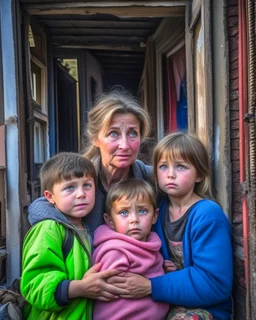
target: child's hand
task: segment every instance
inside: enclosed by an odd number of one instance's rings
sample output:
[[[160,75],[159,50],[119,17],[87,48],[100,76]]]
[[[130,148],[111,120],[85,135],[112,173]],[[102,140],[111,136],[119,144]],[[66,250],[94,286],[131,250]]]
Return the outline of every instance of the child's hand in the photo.
[[[169,260],[165,260],[164,263],[164,268],[166,272],[170,272],[175,271],[177,270],[175,264],[173,262]]]
[[[70,282],[68,290],[69,298],[84,297],[94,299],[98,299],[102,301],[110,301],[119,298],[119,296],[123,294],[127,294],[128,291],[107,283],[106,280],[109,277],[117,275],[121,272],[117,270],[112,270],[98,271],[102,268],[102,263],[97,263],[86,272],[81,280],[74,280]]]

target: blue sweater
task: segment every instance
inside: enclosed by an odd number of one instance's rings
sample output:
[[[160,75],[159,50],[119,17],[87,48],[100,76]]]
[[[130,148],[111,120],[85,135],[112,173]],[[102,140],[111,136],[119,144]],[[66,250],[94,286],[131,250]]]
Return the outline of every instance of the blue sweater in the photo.
[[[224,213],[218,204],[210,200],[205,199],[197,202],[191,209],[183,237],[184,269],[168,273],[162,276],[150,279],[152,287],[152,300],[166,302],[176,305],[180,305],[191,308],[202,308],[208,310],[213,316],[214,320],[226,320],[230,319],[232,311],[232,305],[231,296],[233,276],[232,251],[231,240],[231,228],[228,220]],[[158,219],[154,227],[162,241],[161,251],[165,259],[170,260],[167,242],[163,228],[164,215],[169,204],[168,198],[160,202]]]

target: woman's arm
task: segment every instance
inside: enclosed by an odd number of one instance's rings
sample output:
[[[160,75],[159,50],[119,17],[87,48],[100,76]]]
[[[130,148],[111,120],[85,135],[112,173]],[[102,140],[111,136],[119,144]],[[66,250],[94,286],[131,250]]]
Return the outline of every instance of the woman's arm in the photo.
[[[123,298],[132,299],[144,298],[142,297],[144,297],[151,294],[151,281],[148,279],[140,275],[131,273],[129,272],[125,272],[115,276],[109,277],[107,280],[108,283],[113,285],[121,289],[128,291],[124,294],[119,295]]]

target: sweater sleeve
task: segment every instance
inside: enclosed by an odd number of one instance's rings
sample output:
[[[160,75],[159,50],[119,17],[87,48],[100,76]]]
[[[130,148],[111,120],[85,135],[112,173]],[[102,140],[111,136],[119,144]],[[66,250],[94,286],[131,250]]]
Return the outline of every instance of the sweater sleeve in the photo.
[[[42,222],[33,227],[26,236],[23,247],[22,266],[21,289],[22,294],[29,303],[39,309],[54,312],[61,310],[61,307],[57,304],[55,295],[58,285],[68,278],[61,248],[64,236],[59,228],[53,227],[54,222]]]
[[[117,269],[121,271],[129,271],[129,264],[130,266],[129,260],[126,254],[123,252],[119,250],[108,250],[102,255],[97,255],[97,252],[96,254],[93,258],[93,259],[95,263],[102,262],[103,264],[101,270],[104,270]]]
[[[230,297],[232,288],[232,276],[233,272],[232,265],[232,253],[230,236],[227,223],[222,219],[215,218],[202,224],[191,232],[191,245],[188,250],[190,250],[191,260],[186,267],[186,260],[184,269],[169,273],[162,276],[151,279],[152,291],[152,300],[166,302],[178,305],[183,305],[189,307],[203,307],[220,303],[226,300]]]

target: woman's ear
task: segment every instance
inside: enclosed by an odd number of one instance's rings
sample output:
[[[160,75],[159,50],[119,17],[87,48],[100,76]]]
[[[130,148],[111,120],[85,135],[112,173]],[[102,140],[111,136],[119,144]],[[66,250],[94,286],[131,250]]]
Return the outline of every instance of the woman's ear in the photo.
[[[159,209],[157,208],[155,211],[152,222],[152,224],[155,224],[158,218],[159,213]]]
[[[45,190],[44,193],[44,195],[48,201],[54,205],[55,204],[54,195],[52,194],[53,193],[47,190]]]
[[[99,139],[95,138],[93,140],[93,145],[98,148],[98,140]]]
[[[106,213],[104,213],[104,218],[105,222],[109,228],[114,230],[115,229],[114,226],[112,219],[110,215]]]

